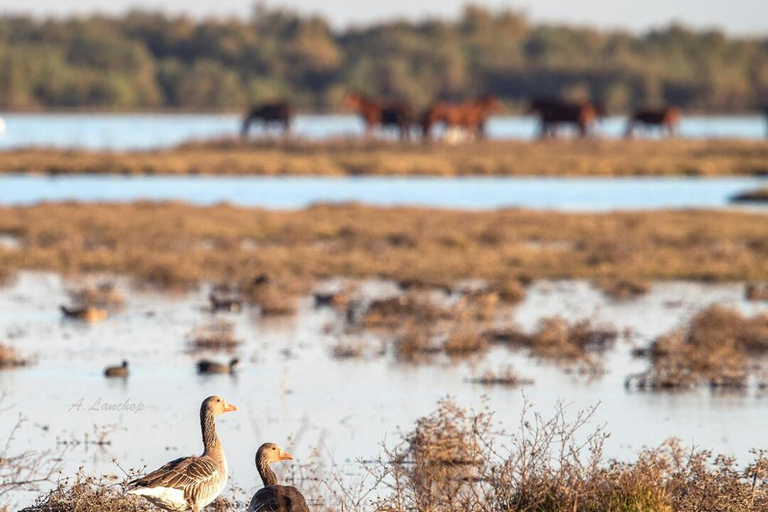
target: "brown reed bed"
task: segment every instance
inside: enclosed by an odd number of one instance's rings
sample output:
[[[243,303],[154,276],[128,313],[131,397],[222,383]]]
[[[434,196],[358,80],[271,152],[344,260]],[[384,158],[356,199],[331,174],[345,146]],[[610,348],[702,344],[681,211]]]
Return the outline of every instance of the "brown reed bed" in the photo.
[[[745,317],[737,311],[718,305],[714,305],[696,314],[688,324],[656,339],[648,348],[635,350],[635,354],[650,359],[650,368],[642,374],[630,376],[627,380],[627,386],[643,389],[688,389],[704,384],[717,388],[742,389],[748,386],[750,375],[758,375],[762,368],[761,359],[768,355],[768,314],[762,314],[752,317]]]
[[[768,174],[768,149],[761,141],[721,140],[643,140],[507,141],[490,141],[461,145],[427,144],[406,144],[344,140],[324,142],[291,141],[280,143],[251,142],[243,143],[235,138],[186,144],[169,150],[145,152],[95,152],[30,148],[0,153],[0,172],[16,172],[51,174],[192,175],[327,175],[331,176],[358,175],[501,176],[759,176]]]
[[[261,275],[267,275],[285,294],[310,293],[315,280],[338,277],[391,279],[398,282],[451,283],[470,278],[483,279],[490,283],[526,282],[532,279],[585,278],[595,280],[617,276],[643,281],[676,279],[708,281],[736,280],[762,282],[768,280],[768,239],[765,235],[765,216],[759,213],[716,211],[675,211],[591,213],[566,213],[511,210],[475,212],[411,208],[377,208],[353,204],[316,206],[296,211],[274,211],[227,206],[198,207],[186,204],[137,202],[128,204],[91,204],[61,203],[22,207],[0,207],[0,231],[16,232],[22,244],[18,250],[0,250],[0,268],[52,270],[67,274],[109,272],[133,276],[138,282],[165,288],[191,288],[205,281],[243,283],[243,288]],[[520,292],[499,291],[499,298],[520,296]],[[445,240],[461,235],[461,246]],[[409,244],[398,243],[404,236],[413,241]]]

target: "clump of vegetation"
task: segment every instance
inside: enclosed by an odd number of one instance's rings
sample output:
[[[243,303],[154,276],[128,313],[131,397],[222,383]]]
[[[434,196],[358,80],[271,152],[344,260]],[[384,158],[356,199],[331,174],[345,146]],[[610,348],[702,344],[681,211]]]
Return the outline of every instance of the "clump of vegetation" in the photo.
[[[513,366],[509,365],[497,372],[489,369],[484,372],[478,377],[470,379],[471,383],[484,385],[487,386],[494,386],[499,385],[504,386],[515,387],[533,384],[533,380],[522,377],[518,375]]]
[[[0,369],[12,368],[26,366],[32,363],[31,359],[22,356],[15,348],[0,342]]]
[[[615,300],[623,300],[635,298],[647,294],[651,288],[649,283],[638,279],[628,278],[616,278],[612,279],[605,279],[598,281],[597,285],[603,292],[607,296]]]
[[[645,372],[628,378],[627,385],[647,389],[680,389],[691,388],[701,384],[707,384],[713,387],[734,388],[743,388],[747,386],[749,375],[760,368],[756,359],[768,355],[768,314],[763,314],[747,319],[735,310],[715,305],[700,312],[692,318],[688,325],[658,338],[646,349],[635,351],[636,355],[649,357],[652,366]]]
[[[493,288],[498,294],[499,299],[504,303],[509,304],[516,304],[522,302],[527,295],[525,285],[520,279],[509,277],[505,277],[493,285]]]
[[[207,324],[197,327],[188,335],[193,349],[202,350],[233,350],[242,342],[235,335],[235,328],[234,323],[221,319],[217,319]]]
[[[260,311],[263,316],[277,316],[292,315],[296,313],[298,300],[296,289],[298,285],[294,283],[285,284],[285,279],[278,281],[264,273],[261,273],[254,278],[246,280],[240,287],[245,300],[252,304],[258,306]]]
[[[649,511],[660,512],[709,509],[725,512],[760,510],[768,506],[768,495],[763,478],[767,464],[760,455],[753,464],[743,468],[737,466],[734,458],[718,456],[706,451],[691,451],[672,440],[658,448],[642,450],[635,461],[623,462],[603,459],[603,448],[607,433],[601,429],[585,432],[595,413],[594,409],[582,411],[569,421],[563,407],[559,405],[551,419],[532,412],[527,403],[516,431],[500,431],[488,409],[470,412],[445,399],[434,413],[419,420],[414,430],[403,435],[403,442],[393,447],[385,447],[383,456],[365,464],[368,472],[391,493],[374,486],[371,492],[379,491],[375,509],[402,512],[413,510],[438,510],[456,512],[481,512],[493,509],[527,512],[598,511]],[[349,510],[362,510],[356,497],[337,493]]]
[[[768,301],[768,283],[759,283],[751,282],[746,284],[745,289],[745,298],[750,301]]]
[[[515,341],[531,351],[532,355],[541,358],[569,364],[594,362],[593,357],[604,353],[612,348],[618,336],[618,331],[611,324],[603,324],[597,325],[587,319],[572,324],[559,317],[550,317],[541,320],[536,331],[528,336],[507,332],[509,339]]]
[[[441,349],[435,339],[431,329],[413,324],[409,324],[395,337],[394,346],[395,354],[398,360],[409,362],[415,362],[426,356],[432,355],[440,353]]]

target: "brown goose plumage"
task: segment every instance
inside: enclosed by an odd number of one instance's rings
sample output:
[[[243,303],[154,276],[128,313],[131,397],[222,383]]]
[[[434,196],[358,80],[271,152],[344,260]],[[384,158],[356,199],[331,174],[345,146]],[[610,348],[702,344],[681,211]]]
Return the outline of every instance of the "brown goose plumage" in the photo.
[[[104,371],[104,375],[107,377],[127,377],[129,374],[128,363],[125,359],[120,366],[113,366],[107,367]]]
[[[240,360],[237,358],[233,358],[228,365],[205,359],[199,360],[196,364],[198,373],[205,374],[233,374],[236,372],[236,368],[240,365]]]
[[[292,486],[279,485],[275,474],[270,467],[270,463],[285,460],[293,460],[292,456],[284,451],[277,445],[273,443],[265,443],[258,449],[255,459],[257,468],[264,484],[263,488],[256,492],[252,498],[248,510],[250,512],[310,512],[305,499],[298,489]]]
[[[190,509],[194,512],[198,512],[212,501],[222,492],[227,480],[227,465],[222,446],[217,436],[214,417],[222,413],[238,410],[235,406],[216,396],[210,396],[201,404],[200,415],[204,448],[203,455],[179,458],[168,463],[152,473],[128,483],[126,488],[128,493],[142,496],[155,505],[169,511],[182,511]]]

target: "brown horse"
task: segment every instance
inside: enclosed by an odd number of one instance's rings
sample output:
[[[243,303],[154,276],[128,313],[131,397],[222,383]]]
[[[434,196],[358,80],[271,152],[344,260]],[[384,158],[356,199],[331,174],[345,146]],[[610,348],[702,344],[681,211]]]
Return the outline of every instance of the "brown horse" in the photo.
[[[665,107],[656,109],[640,109],[635,111],[629,119],[625,133],[626,138],[632,137],[636,125],[640,125],[645,128],[658,127],[661,131],[669,136],[674,136],[679,125],[682,114],[679,108],[673,107]]]
[[[588,136],[595,121],[604,116],[604,112],[601,106],[592,102],[568,102],[557,99],[535,99],[530,102],[528,112],[538,114],[541,125],[540,138],[555,137],[557,127],[562,124],[574,124],[582,138]]]
[[[461,129],[480,139],[486,138],[485,124],[489,116],[498,110],[500,105],[498,98],[491,95],[483,95],[474,100],[460,103],[436,102],[429,106],[422,115],[421,124],[424,139],[429,140],[432,127],[436,124],[443,123],[449,131],[453,129]]]
[[[344,99],[344,109],[359,112],[366,126],[366,137],[371,137],[375,128],[380,126],[384,128],[389,127],[395,127],[399,132],[400,140],[408,140],[411,126],[414,120],[414,114],[410,105],[403,101],[389,102],[382,102],[374,100],[358,92],[349,92]]]
[[[244,120],[241,131],[241,135],[243,138],[247,137],[250,126],[253,122],[262,121],[265,131],[270,124],[276,124],[282,127],[283,132],[286,137],[290,134],[290,127],[294,112],[292,104],[288,102],[272,102],[266,103],[253,107],[248,113]]]

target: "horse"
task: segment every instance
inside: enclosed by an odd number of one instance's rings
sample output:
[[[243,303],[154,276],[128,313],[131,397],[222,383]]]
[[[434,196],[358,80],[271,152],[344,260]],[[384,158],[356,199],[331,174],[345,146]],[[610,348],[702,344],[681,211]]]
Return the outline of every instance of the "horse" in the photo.
[[[484,95],[473,100],[460,103],[436,102],[429,106],[422,115],[421,124],[424,139],[429,140],[432,127],[439,122],[445,124],[448,137],[456,137],[456,130],[463,130],[470,135],[483,140],[486,136],[485,124],[489,116],[500,108],[499,99],[491,95]]]
[[[635,126],[639,124],[646,128],[657,127],[669,136],[674,136],[677,130],[682,114],[679,108],[673,107],[665,107],[656,109],[639,109],[633,112],[629,119],[625,133],[625,138],[631,138],[634,131]]]
[[[241,133],[241,137],[246,138],[251,124],[257,121],[262,121],[265,131],[270,124],[276,124],[282,127],[283,132],[286,137],[290,134],[290,127],[294,112],[292,103],[282,101],[280,102],[270,102],[255,106],[248,113],[243,122]]]
[[[366,138],[372,137],[374,129],[378,126],[398,128],[400,140],[408,140],[410,128],[414,120],[414,114],[410,105],[404,101],[386,102],[377,101],[357,92],[350,92],[344,98],[344,109],[359,112],[366,126]]]
[[[604,110],[601,105],[591,102],[569,102],[557,99],[535,99],[530,102],[528,113],[538,113],[541,123],[540,138],[555,137],[557,126],[561,124],[570,124],[575,125],[581,137],[587,137],[595,121],[604,116]]]

